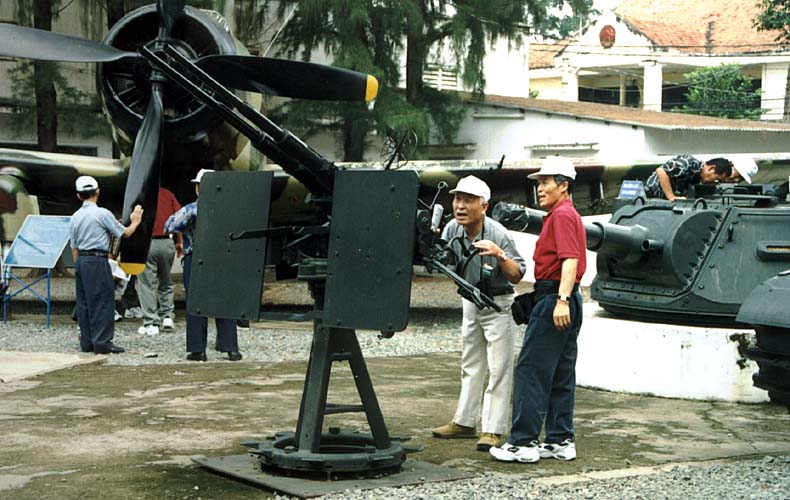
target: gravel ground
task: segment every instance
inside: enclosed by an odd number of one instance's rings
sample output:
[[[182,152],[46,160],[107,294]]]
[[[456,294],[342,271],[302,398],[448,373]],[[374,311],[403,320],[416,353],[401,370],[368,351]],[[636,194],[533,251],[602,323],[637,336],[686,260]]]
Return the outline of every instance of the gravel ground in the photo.
[[[417,276],[412,290],[409,328],[390,339],[379,339],[378,332],[360,331],[358,336],[364,355],[368,357],[404,356],[437,352],[460,352],[460,300],[451,281],[445,278]],[[45,328],[42,303],[27,299],[12,304],[16,316],[0,330],[0,350],[29,351],[79,352],[79,331],[77,325],[68,315],[73,307],[74,284],[71,278],[52,279],[51,295],[55,303],[51,328]],[[179,275],[175,275],[176,327],[174,332],[162,332],[154,336],[138,335],[137,330],[143,320],[124,319],[116,323],[114,343],[125,348],[127,353],[109,356],[108,363],[124,365],[161,364],[185,362],[185,331],[183,293]],[[312,338],[312,323],[252,322],[250,330],[239,330],[239,347],[246,360],[267,362],[307,360]],[[278,310],[289,308],[305,312],[311,304],[306,282],[267,282],[264,297],[266,305]],[[213,322],[209,320],[209,362],[228,361],[219,353],[212,351],[216,331]],[[46,294],[46,289],[43,283],[37,285],[39,293]]]
[[[395,489],[352,492],[322,497],[328,499],[493,499],[500,498],[596,499],[767,499],[790,500],[790,455],[726,462],[654,468],[633,477],[633,469],[626,470],[627,477],[600,480],[593,475],[562,479],[563,484],[553,484],[516,475],[489,474],[465,481],[433,483]],[[409,327],[392,338],[379,340],[375,332],[360,332],[359,339],[366,357],[386,357],[441,352],[460,352],[460,309],[454,286],[448,280],[418,277],[412,292],[412,312]],[[55,315],[50,329],[44,327],[43,315],[29,313],[41,306],[23,302],[15,306],[16,317],[0,329],[0,350],[74,352],[78,350],[78,327],[66,314]],[[311,339],[311,324],[259,322],[252,324],[250,330],[239,330],[239,345],[246,360],[266,362],[307,360]],[[116,344],[127,348],[126,354],[108,356],[108,364],[127,365],[185,363],[183,307],[180,303],[175,331],[146,337],[136,333],[140,320],[124,320],[116,323]],[[279,308],[287,304],[305,307],[309,302],[305,283],[275,284],[267,285],[266,299]],[[73,295],[73,280],[65,278],[53,279],[53,298],[59,302],[54,309],[62,313],[70,308]],[[213,351],[209,348],[209,362],[229,362]],[[176,301],[183,301],[183,291],[177,285]],[[214,337],[214,326],[209,326],[210,347]]]
[[[320,497],[325,500],[377,500],[389,498],[438,500],[447,499],[582,499],[675,500],[769,499],[784,500],[790,499],[790,456],[780,457],[767,456],[759,459],[700,466],[693,465],[674,466],[665,471],[615,479],[591,479],[557,485],[543,484],[547,481],[524,479],[512,475],[488,474],[473,479],[453,482],[435,483],[392,489],[380,489],[364,491],[350,491],[339,494]],[[524,468],[532,467],[525,463]]]
[[[365,357],[380,357],[403,356],[436,352],[460,352],[461,342],[458,332],[460,327],[460,313],[455,311],[440,310],[436,311],[416,311],[406,331],[397,333],[392,339],[379,339],[377,332],[360,331],[358,337]],[[307,360],[312,338],[312,323],[293,324],[260,322],[251,324],[250,330],[239,330],[238,336],[240,349],[245,360],[270,362]],[[175,331],[152,336],[138,334],[139,320],[124,320],[117,322],[114,343],[125,348],[127,353],[108,356],[107,364],[129,365],[186,363],[184,320],[177,316]],[[77,325],[66,316],[57,316],[49,329],[45,328],[41,316],[24,315],[18,317],[0,330],[0,350],[12,351],[63,352],[79,352],[79,331]],[[220,353],[211,351],[216,333],[212,320],[209,327],[209,362],[228,362]]]

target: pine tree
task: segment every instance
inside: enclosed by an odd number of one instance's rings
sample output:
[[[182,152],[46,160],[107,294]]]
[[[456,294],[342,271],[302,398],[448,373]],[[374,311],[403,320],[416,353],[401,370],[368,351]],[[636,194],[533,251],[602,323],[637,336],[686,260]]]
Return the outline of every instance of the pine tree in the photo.
[[[577,15],[589,12],[591,0],[280,0],[276,9],[281,20],[288,20],[278,41],[287,56],[308,60],[321,52],[325,53],[335,65],[374,75],[380,81],[380,93],[372,110],[362,103],[319,104],[294,101],[282,115],[285,124],[301,134],[310,134],[325,126],[340,131],[342,138],[342,156],[345,161],[361,161],[365,148],[365,137],[374,129],[385,135],[395,130],[407,128],[415,131],[421,143],[431,140],[451,142],[464,116],[464,110],[457,96],[433,90],[423,85],[423,72],[430,52],[448,42],[458,60],[464,85],[480,95],[485,89],[483,60],[488,46],[501,37],[507,37],[512,44],[519,45],[528,32],[560,28],[559,17],[549,15],[549,8],[569,4]],[[402,55],[406,61],[404,73],[399,66]],[[395,90],[405,82],[405,93]]]

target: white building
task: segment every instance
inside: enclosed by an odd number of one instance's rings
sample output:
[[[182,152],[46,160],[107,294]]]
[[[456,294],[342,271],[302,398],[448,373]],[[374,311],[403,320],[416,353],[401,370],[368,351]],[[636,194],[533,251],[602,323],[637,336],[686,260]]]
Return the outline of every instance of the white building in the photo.
[[[569,101],[585,101],[638,106],[648,110],[666,110],[683,101],[687,74],[699,68],[729,63],[737,64],[761,91],[761,106],[764,120],[781,120],[785,118],[785,91],[790,60],[790,46],[777,42],[778,31],[758,31],[754,26],[754,18],[760,12],[756,0],[714,0],[698,1],[670,0],[626,0],[615,9],[605,11],[578,35],[554,44],[533,44],[531,48],[530,73],[531,88],[539,92],[539,97]]]
[[[556,154],[589,159],[604,164],[622,165],[657,156],[686,153],[703,154],[752,153],[785,153],[790,151],[790,124],[759,121],[734,120],[678,113],[650,111],[604,104],[487,95],[484,102],[470,102],[471,109],[458,134],[457,143],[465,146],[466,159],[498,159],[504,154],[510,160],[530,160]]]

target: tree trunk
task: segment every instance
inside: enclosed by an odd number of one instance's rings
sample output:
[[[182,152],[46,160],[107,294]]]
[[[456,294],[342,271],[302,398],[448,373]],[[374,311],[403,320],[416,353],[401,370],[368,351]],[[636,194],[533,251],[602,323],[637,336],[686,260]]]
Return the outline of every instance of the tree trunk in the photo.
[[[36,100],[36,119],[38,146],[41,151],[55,152],[57,148],[57,99],[54,82],[55,63],[43,61],[34,61],[34,88]],[[52,21],[52,0],[34,0],[34,28],[51,31]]]
[[[123,0],[107,0],[106,4],[107,8],[106,10],[107,16],[107,26],[109,30],[111,28],[126,14]]]
[[[346,114],[343,120],[342,130],[343,138],[343,152],[344,154],[343,161],[348,162],[360,162],[364,160],[365,144],[365,139],[368,129],[368,125],[363,113],[365,110],[361,113],[353,112]],[[356,106],[360,103],[355,103],[351,106]]]
[[[123,0],[107,0],[106,4],[107,8],[106,10],[107,14],[107,28],[110,29],[126,14]],[[113,139],[112,146],[112,158],[117,159],[121,157],[121,152],[117,142]]]
[[[415,22],[408,23],[407,31],[406,70],[406,94],[408,102],[415,102],[421,94],[423,79],[424,65],[428,47],[423,32],[424,27],[423,22]],[[424,20],[426,13],[426,6],[424,0],[419,0],[419,7]]]
[[[790,121],[790,66],[788,66],[788,74],[787,74],[785,91],[784,100],[784,106],[783,121]]]

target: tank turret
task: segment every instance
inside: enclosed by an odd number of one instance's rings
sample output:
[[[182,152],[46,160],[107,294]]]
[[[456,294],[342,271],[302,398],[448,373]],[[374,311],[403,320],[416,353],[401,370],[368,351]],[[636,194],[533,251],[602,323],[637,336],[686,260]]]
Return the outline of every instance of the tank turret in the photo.
[[[591,296],[607,311],[657,321],[711,324],[734,324],[739,308],[751,291],[763,281],[790,267],[790,207],[772,186],[748,186],[748,192],[736,192],[733,185],[699,186],[697,198],[672,202],[639,198],[617,210],[608,223],[586,224],[588,249],[597,252],[597,275],[591,286]],[[491,215],[510,229],[539,234],[544,213],[511,204],[497,204]]]

